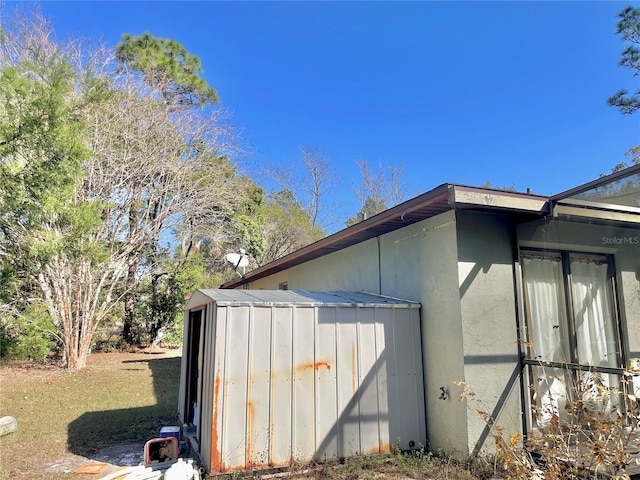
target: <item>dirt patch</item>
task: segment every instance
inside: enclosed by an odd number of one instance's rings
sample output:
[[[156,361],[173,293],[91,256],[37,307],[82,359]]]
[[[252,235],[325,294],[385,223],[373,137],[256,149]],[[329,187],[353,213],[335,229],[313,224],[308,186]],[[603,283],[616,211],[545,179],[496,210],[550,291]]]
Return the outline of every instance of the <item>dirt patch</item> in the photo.
[[[71,473],[79,467],[89,462],[104,462],[113,467],[122,466],[133,466],[138,465],[143,462],[144,456],[144,443],[134,443],[125,443],[106,447],[87,457],[73,454],[68,454],[52,462],[47,463],[43,465],[44,472],[56,472]]]

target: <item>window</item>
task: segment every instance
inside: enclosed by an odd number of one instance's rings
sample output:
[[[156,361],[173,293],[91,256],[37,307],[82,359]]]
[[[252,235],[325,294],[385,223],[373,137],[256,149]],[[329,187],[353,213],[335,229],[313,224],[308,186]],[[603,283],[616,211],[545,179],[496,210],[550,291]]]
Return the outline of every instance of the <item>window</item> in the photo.
[[[288,282],[281,282],[283,283],[279,283],[278,289],[281,290],[288,290]]]
[[[585,402],[590,399],[589,394],[619,388],[623,356],[621,348],[619,324],[615,300],[615,283],[613,257],[606,255],[591,255],[562,251],[545,251],[523,250],[521,256],[524,285],[527,354],[524,363],[528,365],[531,382],[532,400],[537,407],[537,418],[532,419],[535,426],[546,426],[554,415],[563,418],[567,413],[564,406],[578,395]],[[607,395],[605,400],[602,396],[593,399],[594,407],[612,413],[618,405],[619,397],[615,395]]]

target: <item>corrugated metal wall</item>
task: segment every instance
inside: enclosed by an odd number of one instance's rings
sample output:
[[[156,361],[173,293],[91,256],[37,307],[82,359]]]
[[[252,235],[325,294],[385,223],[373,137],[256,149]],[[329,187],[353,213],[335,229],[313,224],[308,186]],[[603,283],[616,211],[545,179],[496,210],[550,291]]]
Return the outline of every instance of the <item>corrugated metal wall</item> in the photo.
[[[223,306],[212,304],[206,319],[199,434],[201,456],[207,469],[214,472],[261,467],[287,465],[294,461],[319,460],[369,453],[387,452],[399,440],[401,448],[415,447],[426,442],[422,364],[418,305],[370,306],[310,306],[306,305],[274,306],[263,305]]]

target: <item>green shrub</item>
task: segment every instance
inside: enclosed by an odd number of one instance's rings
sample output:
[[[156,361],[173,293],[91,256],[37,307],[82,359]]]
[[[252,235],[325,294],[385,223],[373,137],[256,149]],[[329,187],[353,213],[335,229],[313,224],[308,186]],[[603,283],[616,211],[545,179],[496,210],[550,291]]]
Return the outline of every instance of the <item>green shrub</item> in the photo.
[[[52,353],[56,351],[59,346],[58,338],[56,334],[56,328],[45,306],[40,303],[34,303],[26,308],[23,313],[5,314],[0,317],[0,356],[4,359],[43,361]]]
[[[162,339],[162,345],[165,347],[174,348],[178,348],[182,347],[183,337],[184,319],[184,315],[182,311],[176,313],[174,322],[168,327]]]

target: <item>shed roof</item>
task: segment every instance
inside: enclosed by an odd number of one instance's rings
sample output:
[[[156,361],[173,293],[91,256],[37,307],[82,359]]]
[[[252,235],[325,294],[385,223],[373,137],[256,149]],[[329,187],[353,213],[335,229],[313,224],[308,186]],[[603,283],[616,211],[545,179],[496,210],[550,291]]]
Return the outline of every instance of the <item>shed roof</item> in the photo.
[[[357,306],[391,308],[420,308],[420,303],[412,301],[363,292],[339,291],[272,290],[240,290],[218,289],[202,289],[196,291],[191,297],[185,308],[189,310],[214,302],[219,306],[338,306]]]

